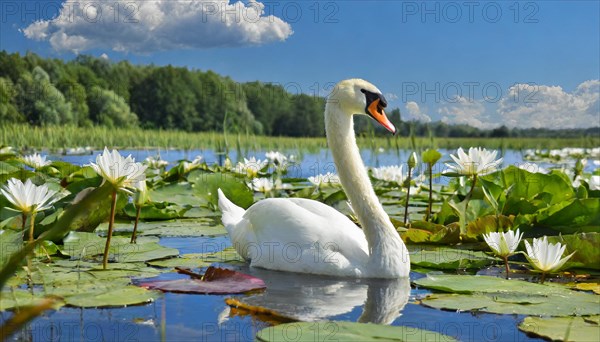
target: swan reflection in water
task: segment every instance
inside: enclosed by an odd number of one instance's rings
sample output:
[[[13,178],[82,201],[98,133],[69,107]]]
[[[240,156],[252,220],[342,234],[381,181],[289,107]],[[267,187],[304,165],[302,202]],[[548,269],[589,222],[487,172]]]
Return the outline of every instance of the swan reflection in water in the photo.
[[[358,321],[364,323],[391,324],[399,317],[410,296],[410,280],[406,277],[395,279],[360,279],[340,278],[316,275],[274,271],[249,267],[241,271],[254,276],[263,279],[267,285],[267,289],[263,293],[237,298],[245,304],[267,308],[287,317],[293,318],[300,321],[314,321],[330,319],[337,316],[349,313],[357,307],[364,307]]]

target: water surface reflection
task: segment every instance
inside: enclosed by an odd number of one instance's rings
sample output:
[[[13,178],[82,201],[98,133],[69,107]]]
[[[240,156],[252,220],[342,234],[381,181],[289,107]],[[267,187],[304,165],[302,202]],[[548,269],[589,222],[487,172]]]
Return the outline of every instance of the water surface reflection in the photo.
[[[402,310],[409,300],[411,290],[409,278],[389,280],[385,279],[353,279],[329,277],[316,275],[301,275],[292,273],[250,268],[245,272],[262,279],[268,284],[266,292],[239,299],[250,305],[265,307],[292,318],[303,321],[313,321],[329,319],[335,316],[350,313],[356,308],[363,307],[361,315],[354,321],[382,324],[390,324],[401,315]]]

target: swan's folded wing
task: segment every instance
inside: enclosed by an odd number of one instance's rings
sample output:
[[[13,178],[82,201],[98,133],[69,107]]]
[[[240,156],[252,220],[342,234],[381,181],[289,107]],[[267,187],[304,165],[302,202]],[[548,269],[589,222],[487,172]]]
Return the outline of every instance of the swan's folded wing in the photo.
[[[243,220],[250,224],[246,227],[252,230],[255,251],[252,263],[255,266],[301,272],[335,274],[326,272],[319,268],[329,268],[350,269],[354,265],[363,265],[368,258],[368,246],[363,232],[350,220],[340,212],[320,202],[303,199],[266,199],[257,203],[247,210]],[[260,255],[260,262],[256,259]]]

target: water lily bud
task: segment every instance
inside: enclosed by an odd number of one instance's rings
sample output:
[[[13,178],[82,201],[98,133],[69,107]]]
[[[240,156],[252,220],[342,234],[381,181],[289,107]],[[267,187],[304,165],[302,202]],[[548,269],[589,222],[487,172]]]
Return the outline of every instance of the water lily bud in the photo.
[[[583,173],[583,171],[587,163],[587,160],[585,159],[578,159],[576,163],[574,172],[576,176],[578,175],[582,175]]]
[[[224,160],[223,166],[224,168],[230,170],[228,169],[232,169],[233,165],[230,159],[228,158],[230,157],[226,157],[225,162]]]
[[[146,181],[144,181],[146,180],[140,181],[135,184],[136,191],[134,195],[134,202],[136,206],[140,206],[148,202],[149,200],[149,192],[147,188]]]
[[[412,152],[409,157],[407,162],[409,167],[410,168],[415,168],[418,162],[418,158],[416,153],[414,152]]]

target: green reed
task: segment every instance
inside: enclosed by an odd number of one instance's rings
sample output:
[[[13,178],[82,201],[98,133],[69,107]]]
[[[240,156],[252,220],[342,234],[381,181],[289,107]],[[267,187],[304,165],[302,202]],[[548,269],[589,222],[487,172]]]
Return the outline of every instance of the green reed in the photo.
[[[259,136],[251,134],[228,135],[229,142],[223,132],[188,132],[172,130],[129,128],[111,128],[100,126],[88,127],[66,126],[34,126],[19,124],[0,125],[0,145],[8,145],[17,148],[25,148],[48,149],[58,151],[69,147],[89,146],[93,148],[101,148],[105,146],[120,148],[161,148],[198,149],[221,149],[225,146],[237,145],[236,148],[244,150],[290,150],[314,152],[327,147],[325,137],[307,138]],[[491,149],[514,149],[580,147],[588,148],[600,146],[600,137],[588,137],[559,139],[537,138],[450,138],[418,137],[412,138],[386,135],[380,136],[369,134],[357,138],[358,144],[364,148],[383,148],[387,150],[440,148],[453,149],[460,147],[480,146]]]

